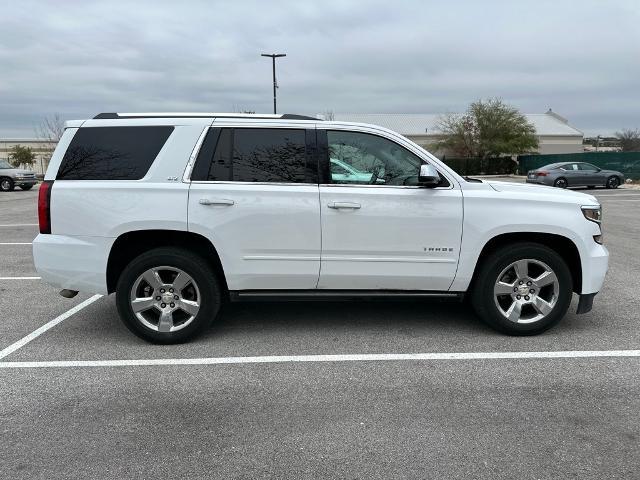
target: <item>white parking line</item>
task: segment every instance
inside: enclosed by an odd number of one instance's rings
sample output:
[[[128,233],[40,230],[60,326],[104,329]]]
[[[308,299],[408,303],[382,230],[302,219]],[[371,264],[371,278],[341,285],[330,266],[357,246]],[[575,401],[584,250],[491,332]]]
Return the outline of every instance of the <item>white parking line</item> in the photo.
[[[25,276],[23,277],[0,277],[0,280],[38,280],[42,278],[38,276]]]
[[[32,245],[32,242],[0,242],[0,245]]]
[[[4,358],[30,342],[45,332],[97,300],[103,296],[98,294],[97,294],[82,302],[39,328],[11,345],[0,351],[0,359]]]
[[[601,194],[593,195],[597,198],[609,198],[628,197],[640,197],[640,193],[638,194]]]
[[[0,224],[0,227],[13,227],[30,226],[39,226],[39,224],[35,223],[31,224]]]
[[[523,352],[477,352],[455,353],[365,354],[313,355],[281,356],[226,357],[198,358],[150,359],[74,361],[0,362],[0,368],[55,368],[150,366],[209,365],[232,364],[298,363],[321,362],[355,362],[378,361],[427,361],[450,360],[482,360],[505,359],[543,359],[576,358],[629,357],[640,357],[640,350],[611,350],[609,351],[563,351]]]

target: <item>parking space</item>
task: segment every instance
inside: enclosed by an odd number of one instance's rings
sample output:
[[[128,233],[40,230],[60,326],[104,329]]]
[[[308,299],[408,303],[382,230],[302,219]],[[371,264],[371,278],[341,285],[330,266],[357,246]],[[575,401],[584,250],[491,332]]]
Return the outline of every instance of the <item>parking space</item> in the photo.
[[[538,337],[506,337],[480,324],[464,304],[441,301],[330,303],[249,303],[227,305],[218,322],[203,336],[185,345],[161,346],[147,344],[131,334],[118,319],[113,297],[101,297],[1,359],[0,367],[8,362],[113,361],[110,365],[89,367],[80,364],[43,368],[0,368],[0,467],[10,478],[173,476],[183,477],[254,478],[293,476],[297,478],[392,478],[400,471],[407,477],[533,477],[628,478],[634,475],[639,454],[640,358],[627,352],[640,349],[640,242],[640,189],[590,190],[604,204],[604,240],[611,253],[610,272],[591,313],[575,316],[575,301],[567,318],[554,329]],[[32,264],[30,243],[37,233],[36,191],[0,194],[0,351],[89,298],[88,294],[65,300],[52,287],[28,278],[38,276]],[[301,355],[448,353],[462,354],[455,359],[378,361],[367,357],[342,361],[298,361]],[[627,351],[626,357],[553,358],[544,352]],[[536,358],[473,358],[477,352],[541,352]],[[233,357],[266,356],[256,363],[238,364]],[[162,365],[137,365],[129,360],[165,359]],[[231,359],[231,365],[206,364],[211,358]],[[173,359],[192,359],[193,365],[179,365]],[[288,357],[279,363],[270,363],[273,356]]]

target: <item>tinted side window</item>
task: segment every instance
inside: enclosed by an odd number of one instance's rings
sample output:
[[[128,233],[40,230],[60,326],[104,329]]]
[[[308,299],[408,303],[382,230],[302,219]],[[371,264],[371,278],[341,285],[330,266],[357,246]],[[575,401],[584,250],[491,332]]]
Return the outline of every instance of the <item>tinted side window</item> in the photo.
[[[78,129],[64,156],[57,174],[57,179],[72,180],[134,180],[141,179],[147,172],[173,130],[172,126],[137,126],[133,127],[87,127]]]
[[[243,182],[267,182],[304,183],[308,181],[305,130],[299,129],[262,129],[239,128],[233,130],[232,167],[232,180]]]
[[[191,180],[196,181],[231,181],[231,145],[232,129],[227,129],[211,128],[208,133],[201,147],[191,176]]]
[[[307,130],[299,129],[212,128],[203,142],[191,176],[191,180],[252,182],[297,183],[317,183],[317,165],[311,151],[305,146],[309,141]],[[313,130],[310,135],[315,135]]]

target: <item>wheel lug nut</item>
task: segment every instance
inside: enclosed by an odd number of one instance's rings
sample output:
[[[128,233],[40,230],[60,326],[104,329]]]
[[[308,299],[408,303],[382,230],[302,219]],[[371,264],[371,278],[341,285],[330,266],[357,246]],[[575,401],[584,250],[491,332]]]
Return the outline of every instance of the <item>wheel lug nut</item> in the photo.
[[[516,295],[516,297],[518,300],[521,299],[521,295]]]
[[[519,281],[519,285],[522,285],[524,282],[523,281]]]
[[[165,303],[161,303],[161,308],[165,308],[166,306],[166,304]]]
[[[161,288],[160,291],[160,293],[165,293],[165,289]]]
[[[161,296],[157,296],[154,298],[158,301],[160,301],[161,300]]]
[[[514,292],[517,292],[518,288],[516,287],[514,287],[513,291],[514,289]]]
[[[179,296],[178,295],[174,295],[174,299],[177,300],[179,299]]]
[[[527,294],[527,296],[525,296],[525,300],[528,300],[526,301],[530,300],[530,298]]]
[[[528,286],[531,286],[532,284],[531,280],[530,282],[529,280],[527,283]]]
[[[534,292],[535,294],[535,290],[534,289],[530,289],[529,292],[533,294]]]
[[[175,307],[175,305],[172,301],[172,303],[170,303],[170,307],[173,308]]]
[[[172,289],[171,287],[169,290],[170,293],[173,293],[174,291],[173,287]]]

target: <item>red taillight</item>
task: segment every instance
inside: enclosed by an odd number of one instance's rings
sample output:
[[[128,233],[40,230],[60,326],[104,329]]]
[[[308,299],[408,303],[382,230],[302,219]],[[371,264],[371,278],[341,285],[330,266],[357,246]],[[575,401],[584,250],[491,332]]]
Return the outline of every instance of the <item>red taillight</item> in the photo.
[[[537,174],[535,175],[540,176],[546,176],[550,173],[546,171],[539,171],[535,173]]]
[[[51,234],[51,215],[50,210],[51,196],[51,192],[53,181],[43,181],[39,189],[38,206],[39,228],[41,234]]]

